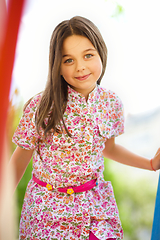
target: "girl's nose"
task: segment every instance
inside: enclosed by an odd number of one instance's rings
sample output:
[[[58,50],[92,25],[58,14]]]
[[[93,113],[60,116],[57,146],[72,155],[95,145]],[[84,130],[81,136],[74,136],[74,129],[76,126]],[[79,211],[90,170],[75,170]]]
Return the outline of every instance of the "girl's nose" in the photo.
[[[77,63],[77,67],[76,65],[77,70],[76,68],[77,72],[81,72],[81,71],[85,70],[86,67],[85,66],[84,62],[82,61],[78,62]]]

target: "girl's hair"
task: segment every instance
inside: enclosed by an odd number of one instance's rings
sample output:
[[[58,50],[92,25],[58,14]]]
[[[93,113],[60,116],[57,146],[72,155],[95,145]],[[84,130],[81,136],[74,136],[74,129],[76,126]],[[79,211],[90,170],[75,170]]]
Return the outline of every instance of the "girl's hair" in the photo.
[[[65,124],[63,117],[64,111],[65,111],[68,98],[68,84],[60,74],[61,63],[62,59],[62,45],[64,40],[68,37],[74,35],[78,35],[83,36],[88,38],[93,45],[97,51],[101,59],[103,68],[102,69],[102,73],[100,77],[97,82],[97,84],[101,84],[100,83],[105,71],[107,59],[107,49],[104,41],[97,27],[89,20],[80,16],[76,16],[68,20],[61,22],[55,29],[52,34],[50,43],[49,62],[49,67],[48,78],[45,89],[42,94],[41,100],[38,106],[36,114],[36,127],[39,134],[40,126],[44,130],[45,136],[53,129],[53,132],[63,132],[64,128],[69,136],[71,136]],[[47,123],[44,119],[48,118]]]

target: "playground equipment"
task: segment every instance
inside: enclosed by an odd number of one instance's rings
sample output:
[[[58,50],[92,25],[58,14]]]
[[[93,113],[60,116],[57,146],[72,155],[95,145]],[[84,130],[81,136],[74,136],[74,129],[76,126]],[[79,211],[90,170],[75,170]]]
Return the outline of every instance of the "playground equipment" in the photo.
[[[25,0],[10,0],[8,3],[8,9],[7,9],[5,0],[0,0],[0,111],[1,115],[0,120],[0,240],[11,240],[15,239],[15,220],[13,216],[13,208],[11,190],[11,179],[9,175],[6,170],[8,161],[9,161],[8,156],[8,152],[5,141],[7,112],[8,110],[9,97],[13,66],[18,33],[22,12]]]
[[[154,216],[153,221],[152,229],[151,240],[160,240],[160,174],[159,176],[159,180],[158,184],[157,193],[155,204]]]
[[[3,22],[3,25],[0,38],[1,39],[0,44],[1,42],[0,49],[0,111],[1,115],[0,122],[0,178],[2,175],[1,173],[3,156],[4,143],[4,139],[5,131],[8,106],[9,99],[9,95],[11,82],[12,72],[14,61],[15,52],[18,33],[21,18],[23,7],[25,1],[23,0],[10,0],[8,6],[8,11],[6,11],[6,17],[4,13],[3,15],[3,19],[0,20]],[[6,5],[5,0],[0,0],[1,13],[2,13],[6,10],[5,3]],[[0,181],[0,185],[1,187],[2,180],[1,178]]]

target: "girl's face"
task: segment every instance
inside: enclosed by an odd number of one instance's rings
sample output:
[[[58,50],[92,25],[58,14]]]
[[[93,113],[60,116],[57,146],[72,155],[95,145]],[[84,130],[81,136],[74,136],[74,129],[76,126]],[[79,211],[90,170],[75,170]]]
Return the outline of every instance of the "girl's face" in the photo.
[[[88,38],[78,35],[73,35],[66,38],[63,43],[62,50],[62,51],[61,74],[67,83],[72,86],[72,88],[78,92],[83,94],[87,100],[89,93],[95,88],[97,80],[98,80],[101,75],[102,71],[102,64],[101,59],[97,51],[92,44]]]

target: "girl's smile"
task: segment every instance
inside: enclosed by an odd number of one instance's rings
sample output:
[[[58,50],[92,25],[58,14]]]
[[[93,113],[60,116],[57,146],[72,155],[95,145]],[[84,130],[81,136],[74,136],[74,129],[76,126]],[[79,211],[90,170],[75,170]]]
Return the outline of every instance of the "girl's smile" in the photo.
[[[88,38],[78,35],[72,35],[65,39],[63,43],[62,52],[61,73],[61,74],[67,83],[72,86],[73,89],[83,94],[87,100],[89,93],[95,88],[97,80],[98,80],[101,75],[102,71],[102,64],[101,59],[97,51]]]
[[[85,80],[92,74],[87,74],[87,75],[76,77],[75,78],[81,81]]]

